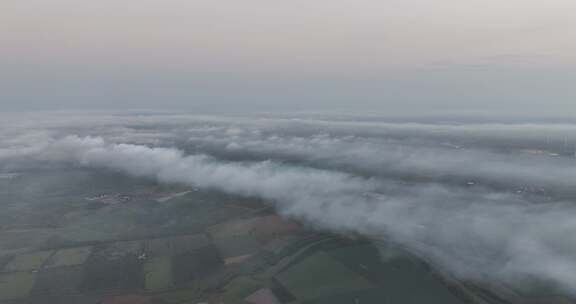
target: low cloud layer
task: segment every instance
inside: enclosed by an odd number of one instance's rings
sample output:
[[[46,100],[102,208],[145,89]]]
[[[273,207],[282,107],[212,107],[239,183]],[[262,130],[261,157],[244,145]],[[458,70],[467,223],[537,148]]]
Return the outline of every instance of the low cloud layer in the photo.
[[[0,172],[16,171],[18,163],[53,163],[113,170],[129,175],[221,191],[231,194],[258,197],[274,205],[280,214],[300,220],[314,227],[338,233],[352,233],[397,244],[457,276],[487,282],[503,281],[509,284],[521,284],[535,279],[553,282],[568,292],[576,294],[576,224],[576,205],[554,193],[573,186],[576,173],[571,156],[530,146],[550,144],[556,150],[552,140],[540,141],[518,125],[430,125],[430,129],[421,124],[414,130],[413,124],[391,123],[371,123],[369,128],[358,122],[341,122],[337,120],[305,121],[269,118],[255,121],[244,118],[178,116],[114,117],[92,115],[88,122],[44,120],[41,128],[26,124],[24,120],[5,129],[0,135],[4,140],[0,147]],[[563,139],[565,131],[575,126],[543,125],[537,132],[552,132],[553,139]],[[498,143],[504,129],[513,134],[524,134],[521,140],[507,147]],[[433,128],[450,130],[444,135],[427,136]],[[521,186],[536,188],[544,191],[516,191]],[[411,128],[408,134],[397,130]],[[566,144],[560,140],[560,149]]]

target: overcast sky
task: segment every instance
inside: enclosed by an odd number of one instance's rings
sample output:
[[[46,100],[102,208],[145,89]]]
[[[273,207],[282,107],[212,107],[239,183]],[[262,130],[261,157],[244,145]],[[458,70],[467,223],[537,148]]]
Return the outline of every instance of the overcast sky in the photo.
[[[350,109],[414,114],[456,112],[488,113],[567,114],[576,109],[576,0],[292,0],[288,1],[270,0],[217,1],[211,0],[1,0],[0,8],[0,110],[75,109],[127,109],[134,108],[236,111],[307,110]]]

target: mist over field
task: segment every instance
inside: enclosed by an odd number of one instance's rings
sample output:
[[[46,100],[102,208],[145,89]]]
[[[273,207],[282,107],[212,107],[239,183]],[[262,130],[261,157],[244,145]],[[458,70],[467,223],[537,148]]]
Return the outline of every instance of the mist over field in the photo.
[[[463,304],[576,303],[576,24],[574,0],[296,0],[286,1],[250,0],[217,2],[204,0],[0,0],[0,304],[16,304],[148,304],[231,303],[276,304],[424,303]]]
[[[442,271],[459,278],[487,283],[500,282],[520,287],[542,281],[548,282],[571,294],[576,293],[576,230],[575,179],[576,122],[568,120],[501,119],[497,121],[435,118],[391,118],[362,115],[310,115],[296,114],[249,116],[140,113],[25,113],[0,119],[0,177],[8,178],[34,168],[49,167],[102,169],[161,182],[214,190],[237,196],[260,198],[285,217],[294,219],[319,230],[343,235],[364,237],[403,248],[421,257]]]

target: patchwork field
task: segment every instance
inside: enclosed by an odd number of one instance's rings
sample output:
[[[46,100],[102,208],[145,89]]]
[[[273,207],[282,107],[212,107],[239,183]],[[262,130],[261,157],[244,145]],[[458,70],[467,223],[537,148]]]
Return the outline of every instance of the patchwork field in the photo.
[[[177,186],[165,188],[148,180],[132,179],[107,172],[73,170],[58,177],[49,170],[36,176],[24,174],[13,181],[21,188],[31,181],[43,185],[39,188],[28,188],[27,197],[11,191],[10,187],[1,188],[7,198],[8,214],[0,214],[0,249],[4,249],[0,263],[0,302],[7,301],[11,304],[127,304],[195,304],[199,303],[220,304],[242,303],[261,304],[302,304],[377,303],[382,299],[390,299],[397,303],[411,303],[412,296],[394,292],[387,289],[401,289],[400,285],[433,286],[446,292],[446,288],[433,277],[421,278],[422,270],[410,272],[409,266],[400,265],[408,270],[408,274],[398,274],[393,266],[382,266],[378,250],[364,242],[351,241],[314,231],[309,231],[295,222],[282,218],[263,207],[259,201],[210,191],[196,191]],[[94,200],[94,198],[118,197],[123,199],[112,204],[105,200]],[[74,178],[73,189],[60,186]],[[441,295],[434,298],[443,303],[461,303],[448,301]],[[23,225],[18,218],[33,224]]]

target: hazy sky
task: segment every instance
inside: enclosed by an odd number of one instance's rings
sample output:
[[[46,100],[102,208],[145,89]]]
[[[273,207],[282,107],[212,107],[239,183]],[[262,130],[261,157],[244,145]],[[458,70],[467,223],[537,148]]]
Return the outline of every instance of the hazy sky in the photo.
[[[55,109],[117,109],[140,108],[206,110],[318,110],[339,108],[413,113],[453,111],[458,112],[512,112],[566,114],[576,109],[576,0],[292,0],[288,1],[262,0],[223,1],[175,0],[1,0],[0,8],[0,110]]]

